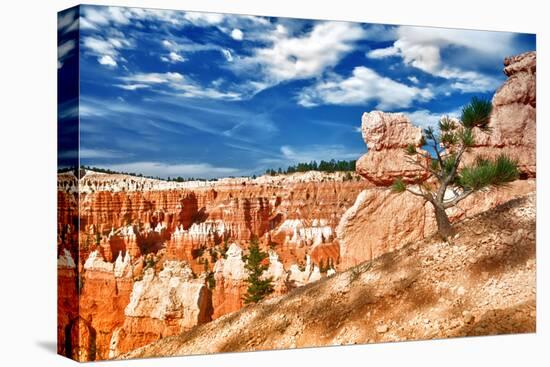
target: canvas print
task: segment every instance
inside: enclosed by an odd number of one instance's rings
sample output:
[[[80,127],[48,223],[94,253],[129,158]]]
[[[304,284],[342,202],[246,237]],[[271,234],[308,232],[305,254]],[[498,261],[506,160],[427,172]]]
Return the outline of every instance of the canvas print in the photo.
[[[536,332],[535,178],[536,174],[536,66],[535,35],[531,34],[166,10],[82,5],[58,13],[58,203],[57,254],[58,282],[58,354],[80,361],[91,361],[386,342]]]

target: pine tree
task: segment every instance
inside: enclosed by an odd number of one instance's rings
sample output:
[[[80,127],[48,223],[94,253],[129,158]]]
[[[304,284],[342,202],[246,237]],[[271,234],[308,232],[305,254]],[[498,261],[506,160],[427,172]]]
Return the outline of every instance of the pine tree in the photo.
[[[445,210],[454,206],[473,193],[489,186],[503,186],[519,177],[517,162],[502,154],[495,159],[486,159],[482,157],[477,157],[474,163],[467,165],[462,162],[463,154],[473,146],[476,132],[490,133],[489,120],[492,109],[492,103],[488,100],[479,99],[474,97],[469,104],[463,107],[461,117],[458,123],[445,116],[438,123],[439,135],[431,128],[425,129],[423,133],[424,142],[430,145],[434,151],[434,159],[430,154],[417,151],[415,146],[409,145],[406,149],[407,161],[422,168],[435,180],[428,181],[408,187],[400,178],[393,183],[393,190],[400,193],[406,191],[422,198],[433,206],[440,236],[445,239],[455,234]],[[453,196],[448,196],[450,190]]]
[[[269,267],[263,262],[268,256],[268,254],[259,248],[259,244],[257,239],[253,238],[250,243],[248,256],[244,256],[245,264],[245,268],[248,272],[249,275],[247,279],[248,287],[247,292],[243,298],[245,304],[256,303],[260,301],[268,295],[273,292],[272,279],[270,278],[262,279],[262,274]]]

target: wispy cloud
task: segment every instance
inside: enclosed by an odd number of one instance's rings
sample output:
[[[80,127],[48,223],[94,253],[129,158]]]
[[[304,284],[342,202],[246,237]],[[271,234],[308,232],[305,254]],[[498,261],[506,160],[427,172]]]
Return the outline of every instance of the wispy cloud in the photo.
[[[463,92],[485,92],[494,90],[498,85],[500,81],[495,78],[475,70],[475,66],[479,66],[481,61],[489,59],[492,63],[497,62],[504,56],[512,53],[515,34],[511,33],[420,27],[400,26],[395,30],[396,40],[392,46],[385,48],[371,50],[366,56],[375,59],[381,59],[391,57],[400,57],[404,63],[435,76],[452,80],[450,88]],[[462,63],[456,66],[456,61],[462,61],[460,57],[443,60],[442,52],[450,48],[461,50],[461,54],[469,54],[468,63]],[[474,58],[476,63],[471,63]]]
[[[426,88],[411,87],[383,76],[371,69],[362,66],[354,68],[351,76],[347,78],[343,78],[337,75],[333,75],[326,80],[319,81],[312,86],[304,88],[297,96],[298,103],[305,107],[313,107],[321,104],[340,105],[357,105],[375,102],[377,108],[383,109],[404,108],[411,106],[414,101],[420,100],[425,101],[430,100],[433,96],[432,92]]]
[[[83,97],[80,104],[80,116],[86,118],[81,121],[81,128],[85,129],[89,126],[93,126],[97,118],[106,119],[112,124],[119,124],[126,129],[135,126],[136,133],[144,132],[146,126],[152,129],[160,129],[185,134],[187,128],[239,141],[261,141],[277,132],[277,127],[268,113],[261,113],[229,105],[225,102],[214,101],[205,103],[199,100],[189,102],[182,105],[181,100],[171,95],[161,95],[153,100],[138,104],[131,104],[115,100],[106,102],[100,99]]]
[[[212,87],[202,86],[197,82],[188,77],[176,72],[168,72],[164,73],[135,73],[119,78],[126,84],[115,84],[117,87],[128,90],[135,90],[157,85],[158,86],[166,86],[172,95],[187,98],[201,98],[227,100],[240,100],[241,94],[237,91],[223,91]]]
[[[138,162],[130,162],[126,163],[102,165],[102,168],[105,168],[120,172],[141,173],[148,176],[161,177],[175,177],[179,176],[187,178],[189,177],[204,178],[213,178],[233,175],[237,175],[240,173],[240,169],[229,167],[220,167],[205,163],[179,163],[171,164],[159,162],[142,161]]]
[[[59,15],[58,20],[58,56],[57,63],[58,69],[61,69],[67,58],[76,56],[73,51],[76,49],[76,43],[74,39],[67,34],[78,29],[78,12],[74,9],[69,9]]]
[[[99,158],[126,158],[132,155],[130,153],[109,149],[99,149],[83,148],[81,147],[79,151],[80,153],[80,158],[86,159]]]
[[[57,65],[59,70],[62,67],[66,59],[71,56],[72,52],[76,47],[76,43],[72,38],[61,43],[58,47],[58,61]]]
[[[351,151],[342,145],[314,145],[298,148],[285,145],[281,147],[281,152],[284,158],[290,161],[299,162],[308,162],[314,160],[320,161],[318,160],[343,159],[356,159],[362,152]]]
[[[61,13],[58,17],[58,31],[62,36],[70,32],[78,29],[78,11],[75,9],[69,9]]]

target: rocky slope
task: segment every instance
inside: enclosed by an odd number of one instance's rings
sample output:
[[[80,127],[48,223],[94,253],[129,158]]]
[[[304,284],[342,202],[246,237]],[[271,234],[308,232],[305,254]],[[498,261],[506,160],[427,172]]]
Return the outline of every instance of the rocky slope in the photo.
[[[149,357],[161,355],[178,355],[365,343],[528,332],[535,332],[536,317],[535,230],[535,195],[530,194],[511,200],[491,210],[457,224],[458,235],[449,243],[430,238],[411,244],[310,285],[294,290],[288,295],[272,299],[236,312],[177,336],[167,338],[127,354],[123,358]]]

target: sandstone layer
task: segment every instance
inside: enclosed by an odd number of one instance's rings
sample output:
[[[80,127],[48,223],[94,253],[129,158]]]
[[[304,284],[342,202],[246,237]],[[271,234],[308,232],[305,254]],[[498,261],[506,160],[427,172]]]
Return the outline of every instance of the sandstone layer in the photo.
[[[322,275],[318,264],[339,263],[339,246],[335,238],[335,229],[342,215],[361,190],[369,186],[359,176],[311,172],[275,178],[221,180],[215,183],[179,184],[121,175],[108,175],[87,171],[80,180],[81,192],[74,188],[78,181],[72,173],[60,174],[58,197],[59,235],[58,239],[59,299],[59,351],[81,361],[110,359],[163,337],[176,334],[242,308],[247,286],[243,258],[251,238],[258,238],[263,249],[269,252],[269,268],[266,274],[274,280],[275,296],[319,279]]]

